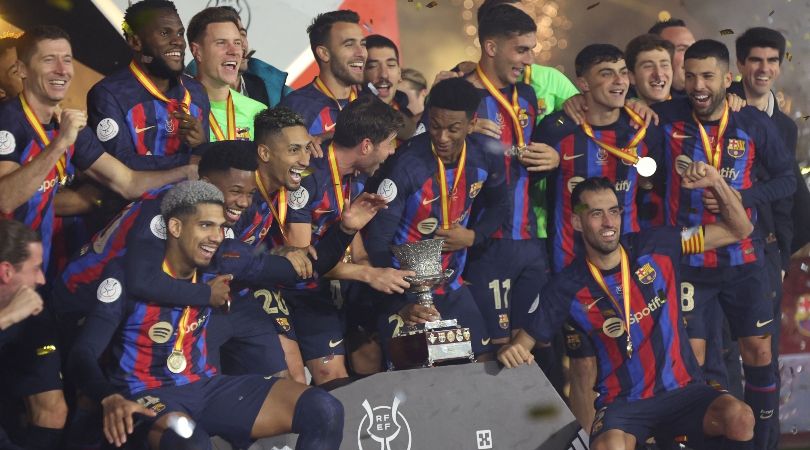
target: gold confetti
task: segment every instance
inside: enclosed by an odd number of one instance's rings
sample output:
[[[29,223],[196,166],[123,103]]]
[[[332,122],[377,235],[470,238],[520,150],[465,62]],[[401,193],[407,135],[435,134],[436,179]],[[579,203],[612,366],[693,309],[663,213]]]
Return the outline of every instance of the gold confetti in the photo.
[[[720,34],[723,35],[729,35],[734,34],[734,31],[731,29],[722,29],[721,31],[720,29]]]
[[[590,10],[598,6],[601,2],[596,2],[596,3],[589,5],[586,9],[586,10]]]
[[[785,55],[785,56],[788,61],[788,62],[792,62],[792,54],[790,52],[786,52]]]
[[[801,119],[805,121],[808,121],[806,120],[810,119],[810,115],[806,115],[808,116],[802,116]]]
[[[546,405],[540,405],[533,407],[529,410],[529,416],[534,419],[542,419],[557,415],[559,411],[557,407],[551,404]]]
[[[775,11],[776,10],[771,10],[769,14],[769,17],[773,15]]]
[[[438,2],[436,1],[431,1],[425,6],[428,8],[432,8],[438,5]]]

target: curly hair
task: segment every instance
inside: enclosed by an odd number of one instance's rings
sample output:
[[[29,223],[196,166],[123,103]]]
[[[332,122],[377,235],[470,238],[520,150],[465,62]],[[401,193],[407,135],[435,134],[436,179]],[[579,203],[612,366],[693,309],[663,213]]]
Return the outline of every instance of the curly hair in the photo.
[[[166,193],[161,202],[160,207],[161,214],[166,224],[172,217],[181,219],[196,212],[196,205],[206,203],[224,205],[224,197],[222,192],[212,184],[205,181],[198,180],[194,181],[185,181],[177,184]]]
[[[263,110],[256,114],[254,121],[254,140],[259,143],[264,142],[271,136],[281,132],[285,128],[296,126],[306,127],[303,118],[298,114],[286,107],[282,106],[276,106],[276,107]]]

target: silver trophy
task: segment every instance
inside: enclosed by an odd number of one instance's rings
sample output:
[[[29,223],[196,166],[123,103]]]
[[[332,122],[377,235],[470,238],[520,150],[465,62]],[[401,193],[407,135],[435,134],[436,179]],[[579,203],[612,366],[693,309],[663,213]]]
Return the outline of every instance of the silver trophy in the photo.
[[[439,319],[425,323],[403,327],[399,335],[393,338],[390,345],[391,360],[395,369],[402,369],[416,367],[429,367],[440,362],[459,359],[473,359],[469,328],[461,328],[455,318]],[[410,284],[408,292],[416,294],[420,305],[427,307],[434,307],[432,289],[450,279],[454,272],[452,269],[442,270],[441,255],[443,239],[430,239],[391,247],[392,251],[400,263],[400,269],[415,271],[415,276],[405,278]]]

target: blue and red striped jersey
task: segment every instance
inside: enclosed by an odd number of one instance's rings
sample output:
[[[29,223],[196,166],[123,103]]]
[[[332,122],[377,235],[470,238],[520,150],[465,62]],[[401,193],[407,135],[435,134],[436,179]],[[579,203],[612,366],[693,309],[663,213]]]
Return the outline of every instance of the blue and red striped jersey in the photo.
[[[171,168],[187,164],[191,150],[180,138],[178,120],[171,116],[173,112],[180,111],[186,88],[192,98],[188,113],[202,121],[203,131],[206,141],[209,135],[209,118],[210,106],[207,94],[203,86],[193,78],[183,75],[176,81],[172,80],[169,90],[163,94],[171,101],[167,103],[151,95],[136,78],[128,66],[124,66],[95,84],[87,96],[88,121],[106,151],[134,170],[158,170]]]
[[[52,168],[35,193],[12,213],[1,217],[16,219],[41,234],[43,249],[43,270],[47,271],[52,241],[54,215],[53,200],[60,185],[60,181],[69,182],[75,173],[75,168],[86,170],[103,154],[104,150],[89,129],[81,129],[74,144],[64,151],[65,177],[62,181],[56,166]],[[23,111],[21,102],[18,98],[0,102],[0,161],[7,161],[23,166],[42,153],[46,146],[29,123]],[[43,124],[43,129],[52,143],[59,133],[57,120],[53,120],[48,124]]]
[[[92,237],[89,243],[80,250],[79,255],[72,259],[61,274],[60,279],[68,294],[63,300],[79,302],[81,304],[61,304],[57,306],[60,311],[86,309],[81,300],[92,297],[87,293],[95,292],[100,277],[106,265],[114,259],[125,254],[127,250],[127,236],[141,214],[149,221],[150,237],[158,238],[154,230],[163,230],[162,220],[154,219],[160,215],[160,203],[164,194],[174,185],[170,184],[145,193],[140,199],[129,204],[101,230]]]
[[[558,273],[584,250],[581,239],[573,229],[570,218],[572,213],[571,192],[578,183],[589,177],[606,177],[613,181],[619,204],[623,209],[621,234],[639,231],[636,197],[640,179],[635,167],[612,155],[600,147],[572,120],[563,112],[556,112],[544,118],[535,131],[532,141],[548,144],[560,154],[560,167],[551,180],[551,202],[554,206],[550,234],[552,238],[552,271]],[[622,109],[620,116],[615,123],[605,126],[593,126],[594,137],[604,143],[621,148],[629,144],[637,132],[630,124],[630,116]],[[662,167],[660,143],[655,127],[651,126],[647,131],[651,136],[638,144],[635,149],[637,156],[651,156]]]
[[[311,159],[310,166],[305,172],[299,189],[289,194],[287,223],[306,223],[312,225],[311,245],[315,245],[332,225],[340,220],[339,204],[327,157]],[[362,174],[358,176],[349,175],[342,177],[341,186],[344,198],[353,199],[363,192],[367,177]],[[324,289],[330,284],[329,280],[312,280],[296,284],[298,289],[314,289],[319,287]]]
[[[289,108],[303,117],[305,125],[311,135],[319,135],[328,132],[333,131],[339,111],[349,103],[349,99],[342,99],[334,100],[316,88],[314,81],[290,93],[281,100],[280,105]]]
[[[377,191],[388,201],[388,208],[380,211],[368,226],[368,230],[364,237],[364,243],[373,265],[379,267],[400,267],[390,252],[390,246],[433,238],[437,229],[442,226],[441,186],[438,176],[439,171],[436,157],[432,151],[428,132],[410,139],[399,151],[392,165],[387,164]],[[508,208],[506,197],[505,174],[502,149],[494,139],[471,134],[467,139],[466,161],[463,172],[457,167],[457,163],[444,165],[448,192],[456,185],[455,191],[450,194],[449,222],[489,235],[503,221],[503,212]],[[449,283],[449,289],[454,290],[461,286],[467,251],[442,252],[442,268],[455,270],[453,281]],[[494,221],[482,218],[477,222],[490,224],[487,231],[468,226],[473,203],[479,195],[486,205],[484,213],[499,219]],[[441,288],[436,293],[444,293]]]
[[[234,231],[237,239],[250,245],[257,247],[261,245],[269,234],[271,238],[268,246],[273,247],[272,243],[279,241],[281,234],[271,208],[260,192],[255,192],[252,203],[242,214],[240,219],[234,226]],[[278,211],[278,193],[274,193],[272,199],[274,208]]]
[[[719,172],[731,187],[740,192],[751,221],[756,223],[756,205],[768,203],[791,195],[795,188],[795,178],[791,169],[791,153],[784,150],[784,145],[775,127],[766,114],[752,107],[747,107],[738,112],[731,112],[727,128],[723,138]],[[693,161],[708,162],[697,125],[693,118],[688,98],[653,105],[662,122],[667,180],[664,200],[665,218],[668,225],[689,227],[702,224],[715,223],[719,218],[705,209],[702,198],[703,189],[690,190],[682,187],[680,174]],[[762,258],[763,250],[762,236],[755,234],[737,243],[696,255],[689,256],[686,261],[691,266],[708,268],[734,266],[750,263]],[[716,144],[714,140],[718,130],[718,121],[703,123],[713,148]],[[770,180],[757,180],[755,166],[759,166],[770,176]]]
[[[535,211],[530,200],[530,192],[532,181],[529,173],[519,161],[513,147],[519,145],[514,129],[510,115],[504,111],[495,98],[485,89],[478,89],[481,99],[477,112],[477,117],[491,120],[500,126],[503,158],[506,172],[506,179],[510,208],[507,218],[491,237],[519,240],[530,239],[537,237],[537,219]],[[512,101],[513,87],[517,87],[519,106],[525,113],[520,124],[525,138],[525,143],[528,144],[533,133],[537,111],[537,100],[536,95],[532,87],[523,83],[519,83],[499,90],[507,100]]]
[[[98,288],[98,302],[88,320],[89,324],[99,319],[117,326],[110,342],[111,364],[106,372],[109,380],[118,390],[133,394],[146,390],[172,386],[181,386],[212,376],[216,373],[216,368],[208,363],[206,341],[206,326],[212,310],[206,306],[166,306],[139,299],[128,292],[129,281],[125,276],[121,258],[108,264]],[[188,364],[180,373],[173,373],[167,366],[167,361],[180,334],[179,325],[186,309],[189,314],[184,322],[183,337],[181,344],[182,352]],[[90,333],[94,331],[85,329]]]
[[[619,267],[602,272],[606,284],[617,304],[602,289],[590,272],[584,258],[580,256],[553,278],[540,294],[540,303],[526,331],[538,341],[549,342],[569,316],[571,323],[590,339],[596,352],[598,371],[596,390],[599,395],[596,401],[597,409],[618,400],[632,401],[649,398],[661,393],[674,390],[701,379],[699,368],[690,346],[680,311],[679,291],[680,281],[678,270],[682,254],[682,240],[686,239],[684,232],[672,227],[660,227],[624,235],[621,240],[630,261],[630,331],[634,350],[630,358],[626,351],[627,337],[622,296],[621,275]]]

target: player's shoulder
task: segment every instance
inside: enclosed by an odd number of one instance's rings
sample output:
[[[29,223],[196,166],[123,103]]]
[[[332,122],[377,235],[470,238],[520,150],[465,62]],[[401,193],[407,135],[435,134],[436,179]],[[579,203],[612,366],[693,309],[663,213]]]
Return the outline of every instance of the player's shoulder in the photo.
[[[658,114],[661,123],[671,123],[669,122],[684,120],[691,117],[691,106],[687,97],[682,97],[680,98],[673,98],[669,100],[655,104],[651,107],[656,114]]]
[[[291,92],[284,97],[281,102],[282,105],[299,104],[303,102],[310,102],[315,100],[319,100],[324,97],[322,93],[315,88],[314,83],[310,83],[302,87]]]
[[[580,256],[574,259],[557,274],[550,279],[549,287],[543,291],[552,292],[564,298],[570,297],[576,294],[581,288],[587,284],[590,279],[590,275],[584,258]]]
[[[536,99],[536,93],[534,89],[531,85],[521,82],[515,83],[519,96],[524,98],[531,99]]]
[[[539,123],[535,132],[535,136],[545,142],[554,142],[577,131],[579,127],[573,119],[568,116],[565,112],[561,110],[550,114],[544,117]]]
[[[731,115],[734,120],[738,122],[738,126],[745,128],[747,126],[751,126],[755,127],[762,126],[767,126],[771,119],[766,113],[751,105],[747,105],[736,112],[731,112]]]
[[[401,169],[411,167],[415,164],[420,165],[426,161],[430,161],[434,158],[431,149],[431,142],[428,133],[423,133],[410,139],[402,146],[397,151],[397,156],[392,166]]]
[[[15,97],[0,101],[0,129],[5,129],[9,131],[13,129],[17,129],[21,123],[21,120],[25,120],[24,117],[21,103],[18,97]]]
[[[192,96],[192,100],[196,96],[200,94],[205,94],[207,100],[207,92],[201,82],[187,74],[183,73],[180,77],[180,79],[184,87],[189,91]]]
[[[232,89],[231,90],[231,94],[233,97],[234,103],[238,106],[236,107],[242,108],[247,111],[253,111],[258,112],[268,108],[264,103],[263,103],[240,93]]]
[[[665,226],[645,228],[638,232],[630,233],[625,234],[622,239],[623,244],[627,246],[630,252],[636,256],[655,253],[664,254],[669,254],[674,258],[678,258],[680,254],[680,249],[682,233],[687,232],[677,227]]]

